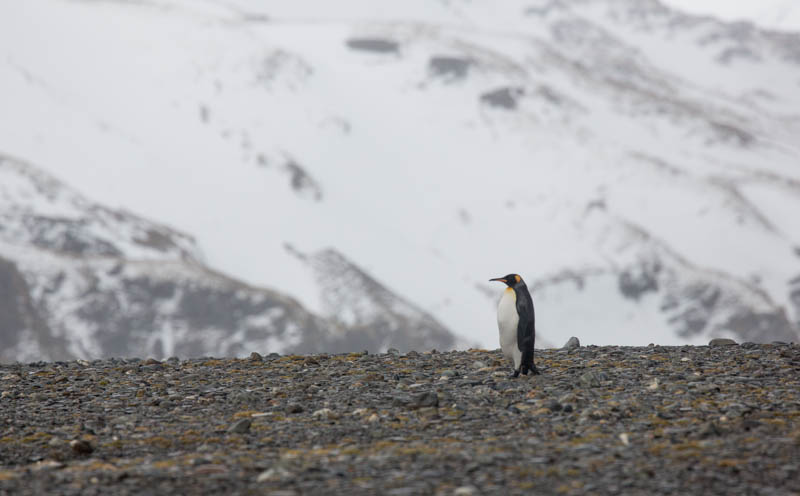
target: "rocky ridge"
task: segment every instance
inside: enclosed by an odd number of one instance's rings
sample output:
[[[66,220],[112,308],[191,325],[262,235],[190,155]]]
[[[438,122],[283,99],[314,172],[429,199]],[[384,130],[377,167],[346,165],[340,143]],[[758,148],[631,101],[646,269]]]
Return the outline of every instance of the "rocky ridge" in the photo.
[[[375,352],[394,347],[405,350],[416,348],[453,348],[457,339],[434,318],[400,298],[333,249],[312,257],[319,278],[357,277],[381,300],[361,304],[362,308],[374,308],[371,313],[359,312],[356,320],[344,321],[314,314],[294,299],[274,289],[255,287],[208,268],[197,244],[190,236],[125,211],[112,209],[94,202],[33,165],[9,156],[0,156],[0,362],[106,357],[132,354],[164,358],[173,355],[192,357],[207,355],[242,356],[254,348],[275,352],[305,352],[367,350]]]
[[[720,338],[708,346],[582,347],[574,340],[567,349],[537,350],[536,359],[542,375],[511,380],[499,351],[358,353],[298,355],[252,354],[249,359],[122,359],[5,365],[0,368],[0,494],[121,494],[229,492],[291,495],[327,492],[338,494],[565,494],[787,494],[800,491],[800,345],[736,343]]]

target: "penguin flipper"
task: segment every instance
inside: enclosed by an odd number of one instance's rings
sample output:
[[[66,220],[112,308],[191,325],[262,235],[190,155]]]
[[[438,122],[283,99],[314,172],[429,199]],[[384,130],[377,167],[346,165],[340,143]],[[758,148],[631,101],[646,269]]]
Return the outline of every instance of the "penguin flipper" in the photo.
[[[517,333],[517,343],[518,349],[522,352],[520,368],[525,376],[529,370],[533,371],[537,369],[534,364],[535,324],[535,313],[532,299],[526,288],[523,288],[518,297],[516,303],[517,310],[519,317]]]

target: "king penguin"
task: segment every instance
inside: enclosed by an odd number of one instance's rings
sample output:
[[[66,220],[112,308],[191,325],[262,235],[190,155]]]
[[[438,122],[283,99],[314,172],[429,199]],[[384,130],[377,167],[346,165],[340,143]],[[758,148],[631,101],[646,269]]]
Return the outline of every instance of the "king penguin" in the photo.
[[[513,362],[514,371],[512,377],[516,378],[521,373],[526,376],[529,371],[533,374],[540,374],[534,363],[535,321],[534,307],[532,299],[525,283],[518,274],[510,274],[503,277],[495,278],[489,281],[497,281],[505,283],[507,287],[500,298],[498,305],[497,317],[501,349],[505,357]]]

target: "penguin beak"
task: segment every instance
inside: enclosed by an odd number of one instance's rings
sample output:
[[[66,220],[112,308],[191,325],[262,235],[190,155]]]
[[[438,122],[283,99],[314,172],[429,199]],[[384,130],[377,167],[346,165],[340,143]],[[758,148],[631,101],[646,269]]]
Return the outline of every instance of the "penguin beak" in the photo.
[[[490,282],[495,281],[504,282],[502,283],[507,283],[507,280],[501,277],[502,278],[494,278],[489,280]]]

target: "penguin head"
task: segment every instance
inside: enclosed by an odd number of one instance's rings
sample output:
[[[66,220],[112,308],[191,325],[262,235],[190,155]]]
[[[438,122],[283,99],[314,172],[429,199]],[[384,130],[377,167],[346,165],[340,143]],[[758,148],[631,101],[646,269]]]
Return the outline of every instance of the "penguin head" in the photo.
[[[523,282],[521,276],[512,273],[502,277],[490,279],[490,281],[497,281],[502,282],[506,284],[510,287],[514,287],[515,285]]]

